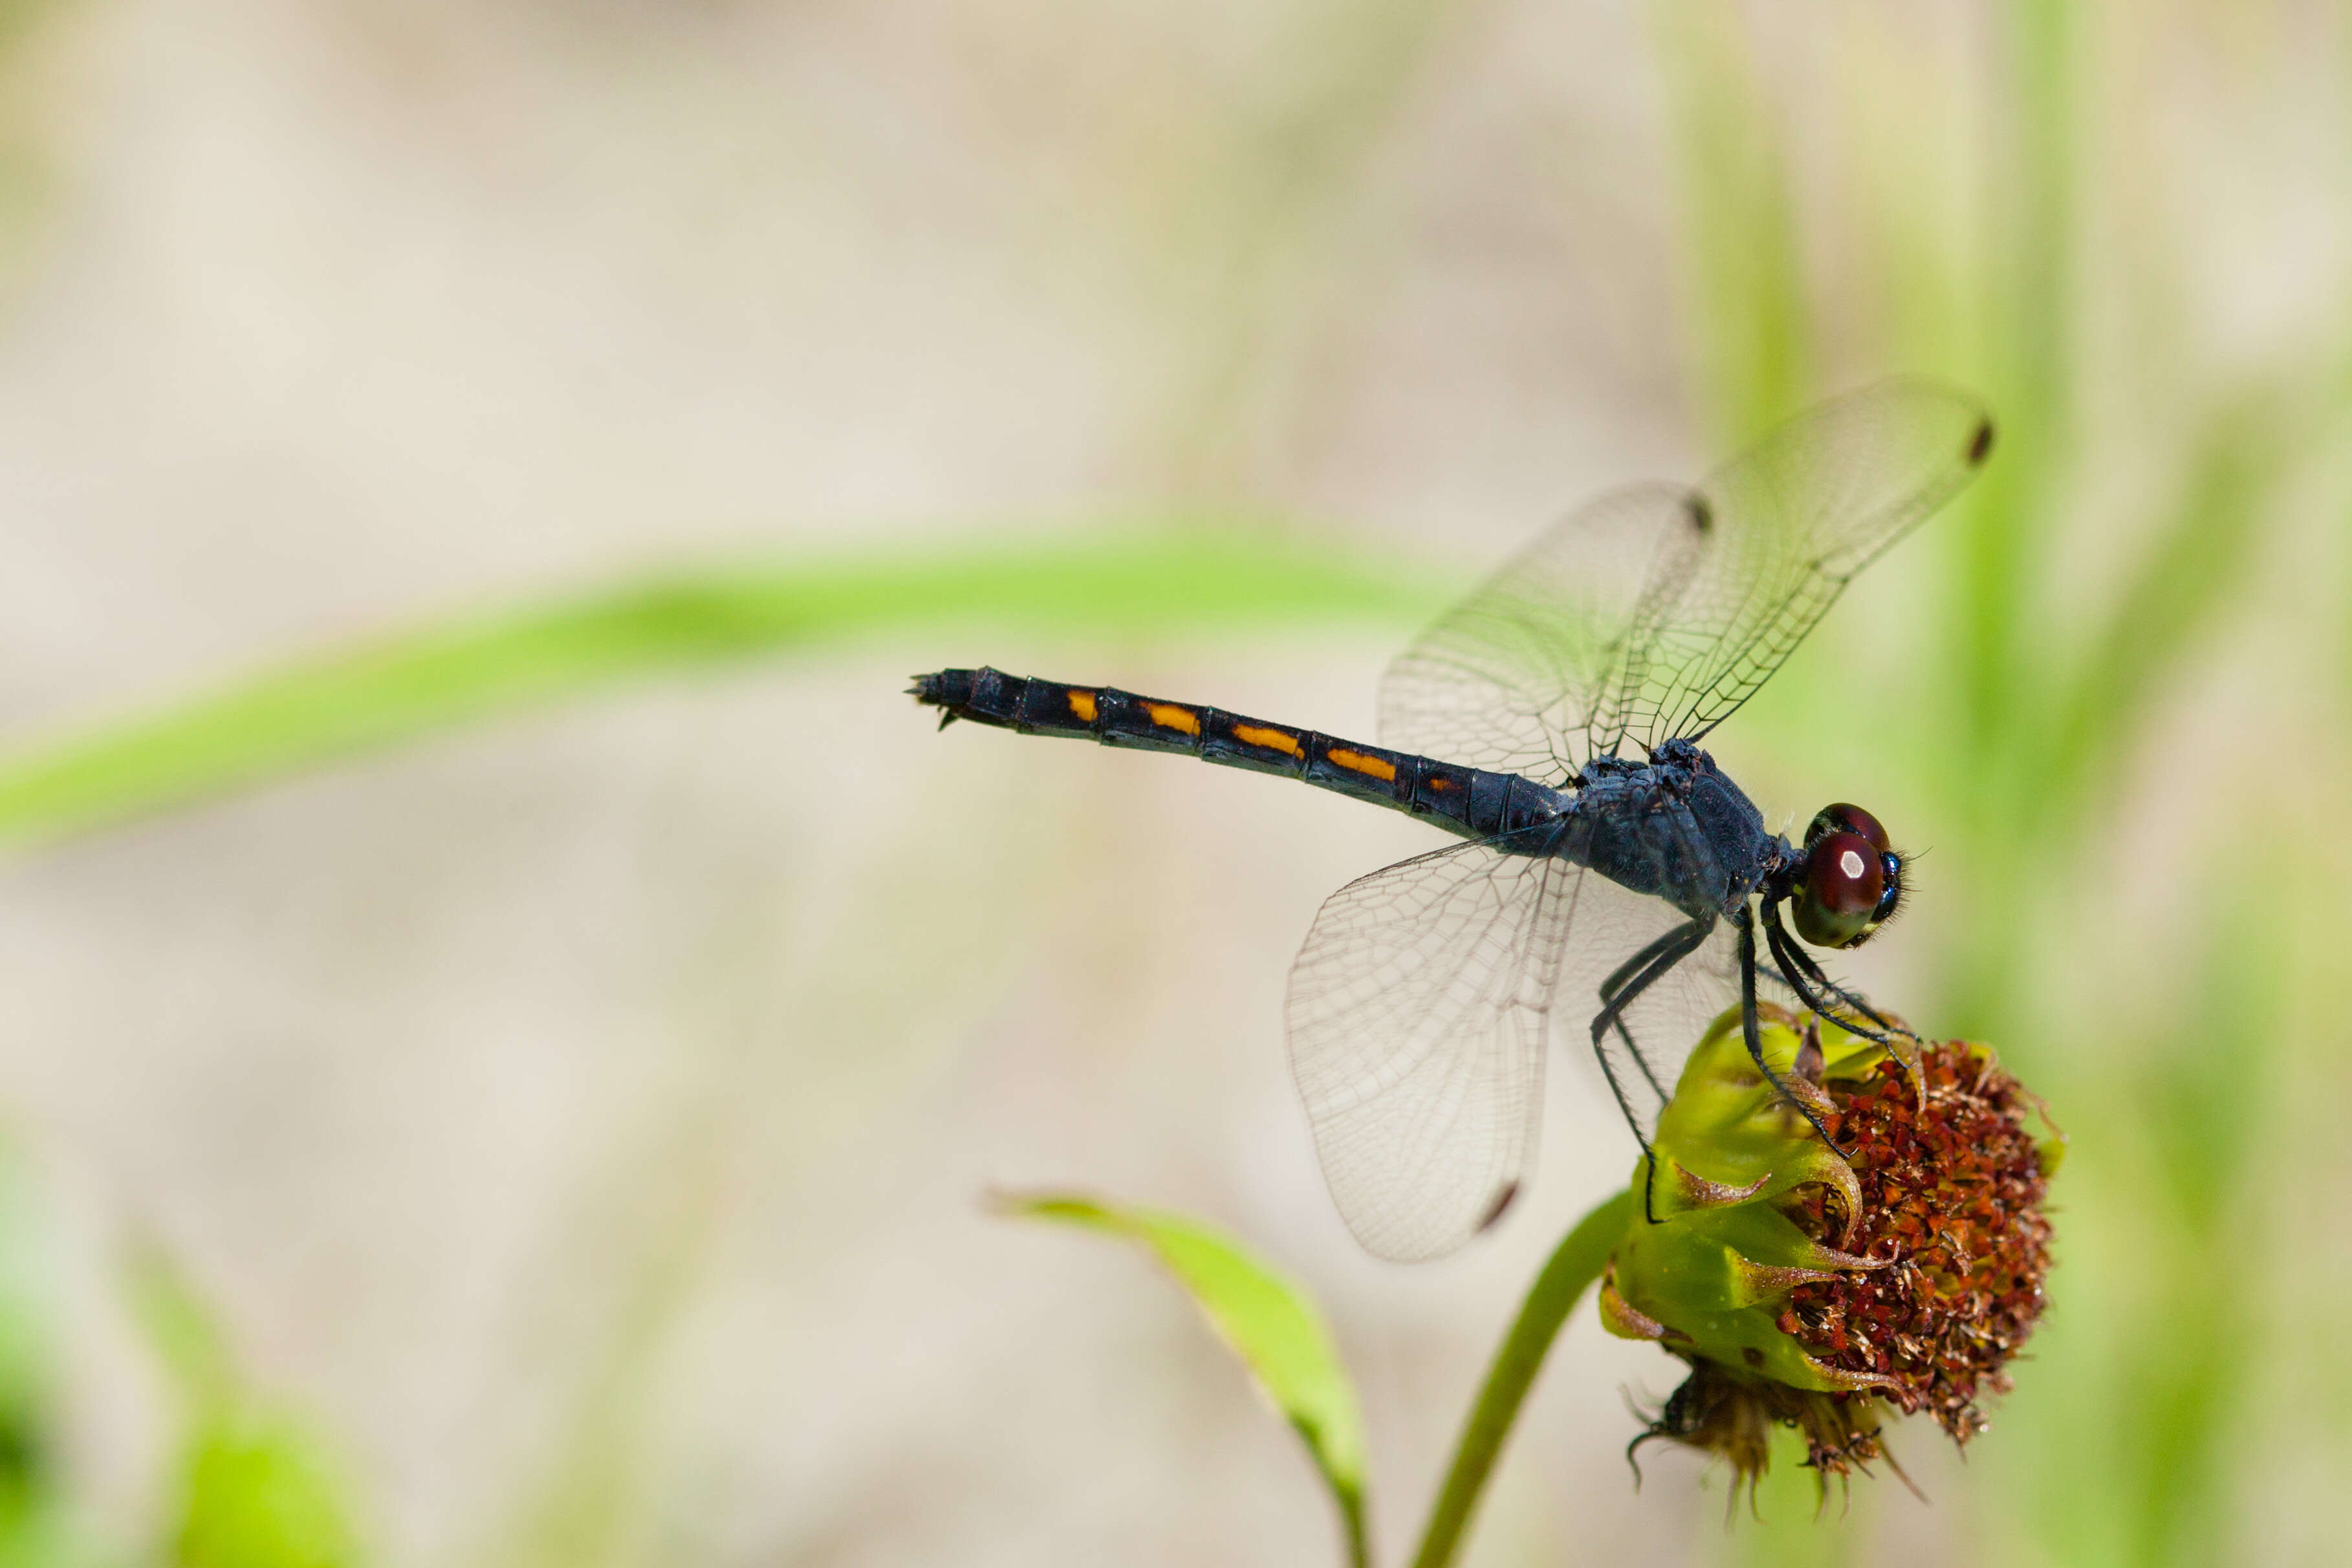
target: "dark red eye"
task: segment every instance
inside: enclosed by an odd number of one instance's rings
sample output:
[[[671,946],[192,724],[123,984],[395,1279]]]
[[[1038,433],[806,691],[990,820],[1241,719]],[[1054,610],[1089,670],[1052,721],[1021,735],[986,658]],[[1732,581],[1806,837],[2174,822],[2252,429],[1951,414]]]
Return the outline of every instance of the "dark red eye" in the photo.
[[[1806,842],[1809,848],[1825,833],[1843,832],[1856,835],[1867,840],[1877,853],[1884,854],[1889,849],[1889,841],[1885,829],[1875,817],[1859,806],[1844,802],[1824,807],[1816,816],[1807,830]]]
[[[1816,946],[1844,947],[1861,939],[1874,926],[1886,882],[1879,849],[1866,837],[1858,832],[1832,831],[1814,839],[1807,850],[1803,885],[1795,904],[1795,921],[1800,935]]]

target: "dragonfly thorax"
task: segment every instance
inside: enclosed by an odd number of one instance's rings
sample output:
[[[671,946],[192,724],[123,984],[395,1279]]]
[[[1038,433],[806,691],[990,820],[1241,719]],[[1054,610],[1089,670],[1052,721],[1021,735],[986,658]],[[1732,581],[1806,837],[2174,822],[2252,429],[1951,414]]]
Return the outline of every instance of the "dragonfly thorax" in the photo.
[[[1705,751],[1687,742],[1676,741],[1662,745],[1646,763],[1612,756],[1595,758],[1578,772],[1576,792],[1549,852],[1591,868],[1633,892],[1661,898],[1693,918],[1707,920],[1729,915],[1778,868],[1787,841],[1767,831],[1760,811]]]

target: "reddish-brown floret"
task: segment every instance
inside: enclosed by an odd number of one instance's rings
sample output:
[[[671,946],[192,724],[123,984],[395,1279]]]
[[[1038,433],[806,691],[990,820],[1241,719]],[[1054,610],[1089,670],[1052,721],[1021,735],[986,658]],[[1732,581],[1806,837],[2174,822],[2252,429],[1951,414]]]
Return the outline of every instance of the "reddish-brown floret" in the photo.
[[[1885,1065],[1862,1082],[1825,1084],[1839,1111],[1827,1129],[1847,1149],[1863,1194],[1853,1251],[1894,1265],[1798,1286],[1780,1323],[1822,1362],[1840,1370],[1892,1378],[1880,1393],[1906,1414],[1926,1410],[1961,1444],[1986,1426],[1976,1403],[1980,1394],[2009,1391],[2005,1363],[2016,1354],[2043,1310],[2051,1227],[2041,1208],[2048,1182],[2042,1148],[2026,1128],[2026,1116],[2041,1107],[1982,1047],[1950,1042],[1929,1045],[1920,1055],[1926,1105],[1901,1071]],[[1839,1196],[1819,1186],[1806,1188],[1791,1216],[1818,1237],[1837,1237],[1845,1220]]]

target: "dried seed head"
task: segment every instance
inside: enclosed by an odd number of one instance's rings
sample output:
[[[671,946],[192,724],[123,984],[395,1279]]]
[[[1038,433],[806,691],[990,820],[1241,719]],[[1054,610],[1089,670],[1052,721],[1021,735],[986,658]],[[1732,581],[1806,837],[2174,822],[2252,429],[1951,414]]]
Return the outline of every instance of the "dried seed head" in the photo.
[[[1634,1172],[1635,1214],[1601,1289],[1603,1324],[1618,1334],[1653,1340],[1691,1364],[1690,1376],[1634,1444],[1666,1438],[1723,1456],[1749,1486],[1764,1468],[1772,1424],[1799,1429],[1817,1471],[1843,1476],[1883,1456],[1877,1400],[1906,1414],[1927,1411],[1960,1444],[1986,1426],[1978,1398],[2011,1387],[2006,1368],[2042,1312],[2051,1228],[2042,1206],[2060,1142],[2036,1140],[2025,1123],[2042,1108],[1979,1045],[1927,1044],[1908,1073],[1876,1047],[1822,1020],[1762,1009],[1766,1058],[1852,1157],[1841,1159],[1753,1067],[1735,1012],[1717,1021],[1688,1063],[1654,1139],[1654,1173],[1646,1159]]]

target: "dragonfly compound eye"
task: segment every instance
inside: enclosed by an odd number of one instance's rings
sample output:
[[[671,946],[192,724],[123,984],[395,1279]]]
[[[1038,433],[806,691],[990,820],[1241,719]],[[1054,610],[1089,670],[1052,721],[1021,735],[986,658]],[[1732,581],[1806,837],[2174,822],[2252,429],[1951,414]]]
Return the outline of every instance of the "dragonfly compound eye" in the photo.
[[[1882,856],[1889,851],[1889,841],[1885,829],[1875,817],[1859,806],[1843,802],[1825,806],[1813,819],[1807,831],[1805,841],[1809,848],[1827,833],[1842,832],[1861,836]]]
[[[1879,920],[1879,908],[1888,888],[1879,848],[1858,832],[1832,831],[1814,839],[1808,849],[1803,881],[1795,904],[1794,918],[1799,935],[1813,945],[1836,948],[1853,945],[1869,934]]]

